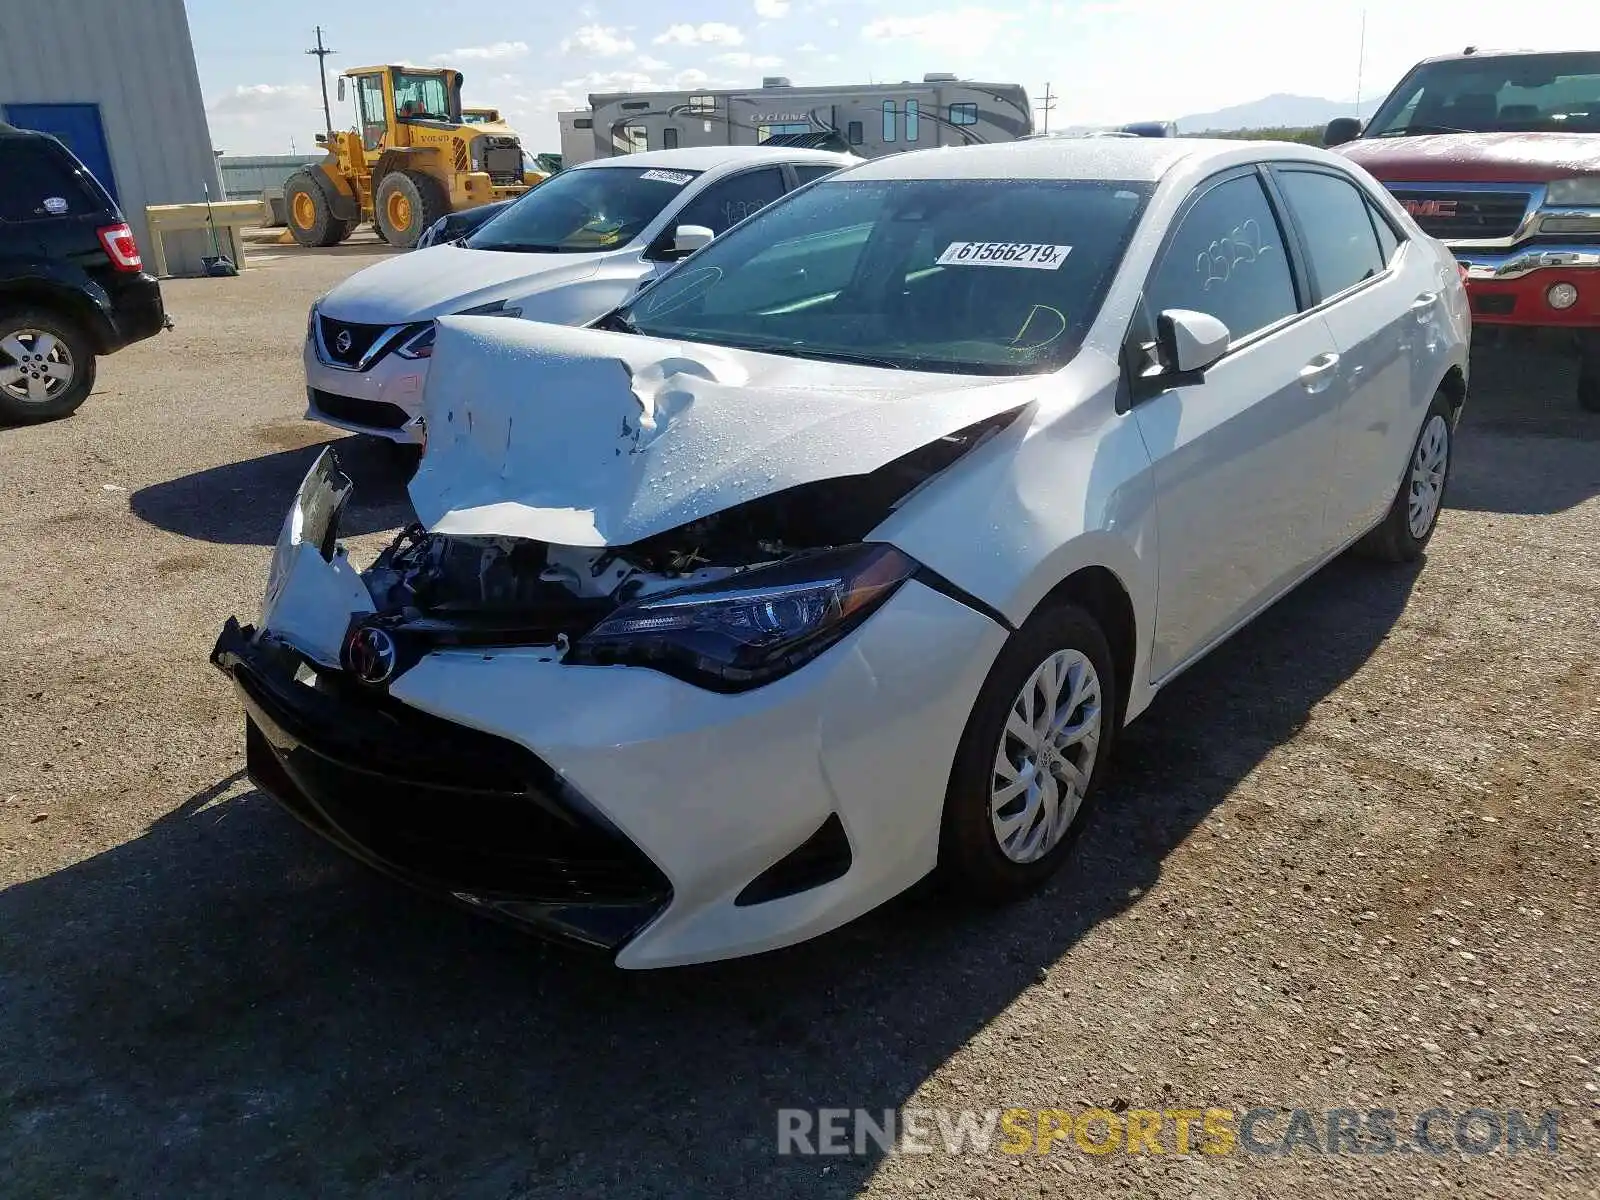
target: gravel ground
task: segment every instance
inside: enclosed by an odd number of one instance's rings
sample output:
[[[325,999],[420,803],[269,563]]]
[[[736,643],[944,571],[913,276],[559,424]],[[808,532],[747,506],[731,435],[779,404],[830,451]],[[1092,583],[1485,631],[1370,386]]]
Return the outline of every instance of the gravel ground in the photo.
[[[1114,784],[1068,878],[1019,908],[972,915],[916,894],[812,945],[745,963],[643,976],[620,973],[447,909],[370,877],[306,835],[243,778],[239,708],[205,656],[227,614],[253,615],[285,501],[328,431],[301,422],[299,348],[307,302],[383,250],[352,245],[339,252],[277,252],[234,280],[174,281],[165,288],[179,329],[107,360],[99,390],[74,420],[0,432],[0,1156],[6,1195],[910,1196],[1595,1196],[1600,1178],[1600,1024],[1596,1018],[1600,717],[1600,420],[1577,413],[1563,365],[1522,351],[1481,354],[1448,507],[1426,565],[1398,572],[1338,561],[1168,691],[1127,736]],[[1089,1156],[1065,1141],[1048,1154],[776,1156],[777,1108],[1126,1108],[1337,1108],[1561,1110],[1559,1153],[1350,1156],[1174,1153]],[[406,517],[405,494],[374,447],[346,438],[358,492],[346,522],[359,555]]]

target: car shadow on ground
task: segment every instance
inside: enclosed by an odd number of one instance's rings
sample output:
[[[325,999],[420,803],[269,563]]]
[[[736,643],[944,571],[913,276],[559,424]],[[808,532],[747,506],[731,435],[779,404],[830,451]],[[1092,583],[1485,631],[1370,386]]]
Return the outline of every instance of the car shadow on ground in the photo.
[[[343,470],[350,476],[356,487],[340,521],[341,532],[351,536],[398,527],[414,519],[405,485],[405,472],[391,443],[375,438],[353,435],[325,443],[318,443],[218,466],[145,487],[131,494],[129,505],[135,516],[160,528],[206,542],[252,545],[274,545],[293,495],[324,446],[332,447]]]
[[[1160,879],[1165,859],[1272,749],[1293,735],[1315,704],[1361,667],[1399,618],[1417,573],[1341,558],[1169,688],[1123,741],[1111,787],[1066,876],[1031,900],[1003,911],[968,912],[918,890],[831,936],[756,960],[634,975],[469,917],[367,874],[315,840],[238,775],[196,796],[130,843],[0,894],[0,1153],[18,1195],[346,1194],[491,1196],[854,1196],[878,1167],[876,1156],[820,1159],[776,1155],[777,1108],[896,1108],[1094,926],[1128,908]],[[1081,989],[1051,1002],[1063,1020],[1097,1016]]]
[[[1457,438],[1457,455],[1446,499],[1448,508],[1529,515],[1552,514],[1570,509],[1600,494],[1600,414],[1581,410],[1576,399],[1577,359],[1571,349],[1540,345],[1523,338],[1491,338],[1474,347],[1470,393]],[[1531,453],[1514,453],[1505,439],[1538,439]]]

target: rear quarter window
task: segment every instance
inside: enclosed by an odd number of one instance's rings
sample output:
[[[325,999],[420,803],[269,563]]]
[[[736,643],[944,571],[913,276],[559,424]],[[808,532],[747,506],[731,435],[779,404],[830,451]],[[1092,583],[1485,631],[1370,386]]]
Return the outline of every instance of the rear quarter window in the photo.
[[[107,203],[67,153],[50,143],[37,139],[19,138],[0,143],[4,166],[0,171],[0,220],[15,222],[50,219],[56,217],[90,215],[105,211]]]

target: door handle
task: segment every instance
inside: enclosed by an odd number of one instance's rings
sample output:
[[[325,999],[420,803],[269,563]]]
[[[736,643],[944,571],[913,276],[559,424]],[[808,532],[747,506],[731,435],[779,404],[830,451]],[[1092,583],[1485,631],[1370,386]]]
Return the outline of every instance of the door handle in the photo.
[[[1410,309],[1418,323],[1425,323],[1431,318],[1434,307],[1438,301],[1439,293],[1425,293],[1418,296],[1415,301],[1411,304]]]
[[[1298,376],[1302,386],[1309,394],[1317,394],[1326,390],[1333,382],[1340,360],[1340,355],[1330,352],[1317,356],[1301,369]]]

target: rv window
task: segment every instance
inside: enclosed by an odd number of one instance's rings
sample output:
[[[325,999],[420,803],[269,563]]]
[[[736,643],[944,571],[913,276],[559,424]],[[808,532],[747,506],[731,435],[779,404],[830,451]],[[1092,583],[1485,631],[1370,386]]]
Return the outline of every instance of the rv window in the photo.
[[[914,99],[908,99],[905,105],[905,137],[907,141],[913,142],[919,140],[919,102]]]
[[[592,129],[593,123],[592,118],[579,118],[574,120],[573,125],[575,129]]]
[[[962,102],[949,105],[949,122],[953,125],[972,125],[978,122],[977,106],[976,102]]]
[[[689,98],[688,105],[688,110],[691,114],[710,113],[716,110],[716,97],[712,95],[694,95]]]
[[[886,143],[892,143],[896,141],[896,113],[894,100],[884,100],[883,105],[883,127],[882,140]]]
[[[650,106],[650,101],[630,101],[622,103],[620,107],[624,110],[629,111],[638,111],[647,110]]]
[[[662,130],[662,145],[664,149],[674,149],[679,147],[679,131],[674,127],[667,127]]]
[[[864,137],[863,123],[859,121],[850,121],[847,125],[847,139],[850,145],[863,145]]]

